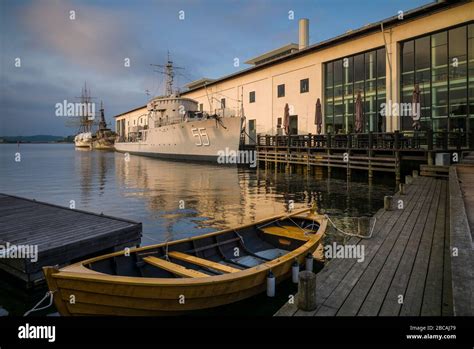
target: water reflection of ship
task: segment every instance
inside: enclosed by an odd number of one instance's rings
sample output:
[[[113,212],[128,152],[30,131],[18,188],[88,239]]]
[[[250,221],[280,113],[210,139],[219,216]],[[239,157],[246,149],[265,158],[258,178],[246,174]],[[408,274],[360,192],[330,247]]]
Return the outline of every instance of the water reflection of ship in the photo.
[[[275,203],[274,196],[275,192],[268,188],[268,198],[257,192],[263,189],[249,182],[254,175],[246,169],[215,165],[195,163],[184,163],[153,159],[131,155],[127,162],[122,154],[118,154],[115,163],[117,180],[126,190],[124,195],[145,198],[150,211],[159,213],[161,217],[175,221],[184,215],[209,218],[201,223],[206,226],[212,225],[217,228],[241,225],[257,219],[281,213],[285,206],[284,202]],[[180,200],[184,205],[184,209],[180,209]]]
[[[95,153],[91,152],[84,148],[78,148],[79,152],[76,152],[76,159],[74,162],[78,168],[77,170],[80,174],[80,180],[79,187],[80,185],[82,203],[89,203],[92,197],[98,192],[100,197],[105,193],[107,180],[107,171],[111,166],[110,161],[112,161],[113,154],[100,152]]]

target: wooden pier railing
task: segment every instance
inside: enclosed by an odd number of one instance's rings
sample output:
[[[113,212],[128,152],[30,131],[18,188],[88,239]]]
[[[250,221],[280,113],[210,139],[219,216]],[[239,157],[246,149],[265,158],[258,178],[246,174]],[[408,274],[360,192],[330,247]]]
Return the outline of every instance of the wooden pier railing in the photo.
[[[441,152],[453,153],[458,152],[460,158],[463,151],[474,149],[474,135],[464,132],[433,132],[429,130],[406,132],[398,131],[387,133],[335,134],[316,135],[312,134],[283,136],[271,135],[261,135],[257,137],[257,158],[260,163],[264,163],[265,167],[274,165],[276,170],[281,165],[291,173],[293,166],[303,165],[310,171],[315,166],[326,167],[330,173],[331,168],[345,168],[349,177],[352,169],[368,171],[370,179],[373,175],[373,171],[388,172],[395,173],[397,183],[401,178],[400,169],[402,160],[416,160],[421,161],[429,165],[433,165],[433,154]]]
[[[403,132],[399,131],[388,133],[382,133],[336,134],[314,135],[315,134],[282,136],[270,135],[262,135],[258,136],[257,147],[262,150],[266,148],[306,148],[326,150],[328,149],[379,150],[410,151],[429,150],[444,151],[453,150],[474,149],[474,135],[464,132],[434,132],[428,131]]]

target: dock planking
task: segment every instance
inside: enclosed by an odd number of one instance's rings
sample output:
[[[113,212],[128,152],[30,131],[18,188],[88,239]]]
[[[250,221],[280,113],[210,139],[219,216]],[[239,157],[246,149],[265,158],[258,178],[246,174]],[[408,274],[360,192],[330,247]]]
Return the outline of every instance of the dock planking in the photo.
[[[47,203],[4,194],[0,194],[0,245],[4,246],[8,243],[12,246],[35,246],[38,250],[38,261],[32,261],[30,257],[26,258],[0,258],[0,269],[25,282],[28,287],[33,286],[44,279],[42,267],[52,265],[63,266],[79,260],[124,248],[139,245],[141,240],[142,224],[134,221],[72,209]]]
[[[274,315],[279,316],[398,316],[453,315],[451,272],[451,257],[449,251],[450,234],[449,223],[449,187],[446,180],[418,176],[412,184],[407,186],[405,195],[394,194],[394,206],[401,199],[405,205],[403,209],[394,208],[389,211],[381,210],[377,212],[374,233],[371,239],[350,238],[345,244],[363,245],[365,250],[365,261],[359,262],[354,259],[332,259],[317,275],[317,309],[310,312],[297,309],[296,305],[287,303]]]
[[[449,185],[450,189],[450,248],[451,262],[453,311],[456,316],[474,316],[474,245],[473,241],[474,227],[474,164],[468,161],[463,160],[463,164],[450,167]],[[470,154],[467,158],[474,157]]]

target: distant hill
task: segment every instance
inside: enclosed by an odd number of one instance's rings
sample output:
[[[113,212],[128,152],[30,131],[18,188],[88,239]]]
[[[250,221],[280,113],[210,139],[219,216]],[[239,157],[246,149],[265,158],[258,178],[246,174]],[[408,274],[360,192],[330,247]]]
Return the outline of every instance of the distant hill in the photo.
[[[62,137],[64,136],[42,135],[34,135],[32,136],[0,136],[0,143],[18,143],[16,142],[25,143],[48,143],[69,142],[73,142],[74,136]]]

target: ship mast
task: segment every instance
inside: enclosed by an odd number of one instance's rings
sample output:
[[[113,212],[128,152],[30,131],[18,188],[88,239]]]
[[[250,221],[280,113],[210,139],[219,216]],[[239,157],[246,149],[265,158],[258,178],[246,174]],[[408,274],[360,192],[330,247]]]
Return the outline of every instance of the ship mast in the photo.
[[[185,69],[181,67],[177,67],[173,66],[173,62],[171,61],[169,52],[168,50],[168,54],[167,63],[164,65],[155,64],[151,64],[149,65],[161,68],[163,69],[161,70],[155,70],[155,71],[165,75],[165,96],[168,97],[172,95],[174,91],[173,90],[174,77],[175,75],[174,70],[177,69]]]
[[[86,133],[92,131],[92,126],[94,121],[93,119],[93,115],[90,115],[91,105],[93,97],[91,95],[90,89],[87,89],[87,84],[85,82],[81,92],[81,97],[75,97],[80,98],[82,107],[82,112],[80,116],[80,124],[78,133]]]
[[[100,116],[99,129],[102,130],[107,128],[107,124],[105,118],[103,103],[103,101],[101,101],[100,114]]]

